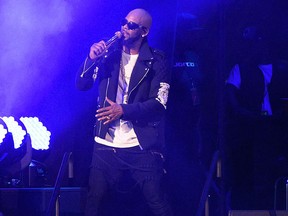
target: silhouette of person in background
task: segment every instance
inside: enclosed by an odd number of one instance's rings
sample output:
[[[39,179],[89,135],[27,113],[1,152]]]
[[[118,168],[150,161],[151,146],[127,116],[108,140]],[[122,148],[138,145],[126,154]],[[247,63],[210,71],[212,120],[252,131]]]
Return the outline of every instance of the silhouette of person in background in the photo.
[[[248,26],[243,33],[243,39],[244,51],[240,57],[239,62],[233,66],[226,83],[226,90],[230,122],[228,129],[228,163],[230,168],[228,172],[231,172],[229,183],[231,187],[231,207],[234,209],[273,209],[274,191],[274,185],[276,180],[283,175],[288,174],[281,164],[287,161],[287,139],[285,128],[284,112],[283,99],[288,97],[288,76],[287,63],[276,60],[273,55],[269,41],[265,34],[256,26]]]

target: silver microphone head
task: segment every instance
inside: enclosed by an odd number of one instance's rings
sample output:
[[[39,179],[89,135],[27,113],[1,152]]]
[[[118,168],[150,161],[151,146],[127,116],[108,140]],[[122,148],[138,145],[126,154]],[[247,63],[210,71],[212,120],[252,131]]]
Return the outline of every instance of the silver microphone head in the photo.
[[[122,37],[122,33],[120,31],[116,31],[118,32],[115,32],[115,35],[107,41],[105,42],[106,46],[110,46],[111,45],[115,42]]]

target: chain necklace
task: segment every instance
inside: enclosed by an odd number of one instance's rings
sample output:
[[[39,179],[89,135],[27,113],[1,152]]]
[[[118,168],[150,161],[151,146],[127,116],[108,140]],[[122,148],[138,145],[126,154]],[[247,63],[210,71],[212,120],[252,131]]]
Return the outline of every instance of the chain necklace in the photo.
[[[120,73],[119,86],[122,92],[123,98],[123,103],[127,104],[125,103],[129,102],[127,101],[128,93],[128,85],[126,79],[129,79],[129,77],[126,77],[125,74],[125,70],[123,62],[123,56],[121,57],[120,66]]]

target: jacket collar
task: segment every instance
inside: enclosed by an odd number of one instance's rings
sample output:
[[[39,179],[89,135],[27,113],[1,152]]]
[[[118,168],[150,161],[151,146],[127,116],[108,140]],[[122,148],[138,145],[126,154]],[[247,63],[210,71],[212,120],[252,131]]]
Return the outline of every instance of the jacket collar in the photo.
[[[142,82],[143,78],[146,76],[153,64],[153,59],[154,59],[152,51],[147,42],[148,41],[143,41],[143,42],[139,51],[139,56],[137,61],[134,67],[131,77],[128,91],[129,93],[135,89],[140,82]]]
[[[148,44],[147,40],[144,40],[140,48],[139,53],[139,60],[142,61],[149,61],[153,60],[153,55],[151,49]]]

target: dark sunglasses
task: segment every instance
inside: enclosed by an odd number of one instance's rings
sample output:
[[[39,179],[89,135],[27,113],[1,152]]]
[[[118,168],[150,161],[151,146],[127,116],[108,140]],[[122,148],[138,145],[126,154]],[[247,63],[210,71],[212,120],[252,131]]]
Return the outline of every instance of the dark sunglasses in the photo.
[[[125,26],[127,24],[128,29],[131,30],[133,30],[144,27],[136,23],[131,21],[129,23],[127,19],[123,19],[121,22],[121,26]]]

